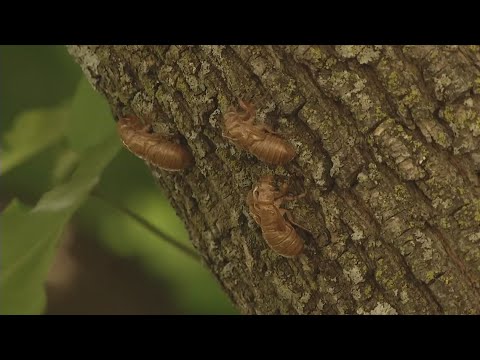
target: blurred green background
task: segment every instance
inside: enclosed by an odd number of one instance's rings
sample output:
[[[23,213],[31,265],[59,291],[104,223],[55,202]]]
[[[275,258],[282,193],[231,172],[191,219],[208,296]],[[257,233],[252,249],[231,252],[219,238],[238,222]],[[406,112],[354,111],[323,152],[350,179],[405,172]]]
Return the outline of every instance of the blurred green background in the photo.
[[[67,183],[88,152],[115,132],[115,123],[103,98],[93,90],[63,46],[0,46],[0,135],[1,141],[0,206],[2,210],[2,228],[6,228],[7,235],[1,238],[2,253],[6,253],[2,270],[11,277],[3,280],[0,286],[9,287],[8,281],[15,282],[15,291],[20,294],[12,306],[28,301],[35,302],[40,293],[36,289],[29,298],[23,292],[27,282],[35,282],[32,275],[17,278],[19,260],[14,257],[33,246],[35,238],[14,256],[10,246],[21,242],[16,238],[20,230],[16,224],[29,224],[29,220],[21,220],[14,211],[5,216],[5,209],[14,198],[33,208],[45,193]],[[90,196],[80,198],[79,206],[52,248],[52,257],[46,257],[41,266],[48,267],[46,280],[46,314],[232,314],[237,313],[217,282],[206,268],[146,229],[121,211],[100,199]],[[153,180],[145,163],[121,147],[112,151],[115,155],[102,172],[96,190],[137,213],[179,241],[191,246],[185,228]],[[23,270],[26,262],[36,262],[33,255],[21,262]],[[40,270],[32,266],[29,274],[41,274]],[[16,313],[23,311],[21,306],[6,311]]]

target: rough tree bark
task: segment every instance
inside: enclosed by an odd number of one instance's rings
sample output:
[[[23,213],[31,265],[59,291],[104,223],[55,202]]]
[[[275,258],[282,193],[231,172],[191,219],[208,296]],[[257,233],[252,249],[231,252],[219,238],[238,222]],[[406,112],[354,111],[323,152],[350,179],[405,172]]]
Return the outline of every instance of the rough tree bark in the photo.
[[[134,113],[154,123],[155,131],[182,135],[195,156],[195,167],[175,175],[152,168],[152,173],[187,226],[194,245],[233,301],[243,313],[266,314],[403,314],[480,313],[480,46],[70,46],[69,50],[83,69],[93,86],[107,97],[116,115]],[[248,214],[244,198],[254,182],[264,173],[275,173],[278,179],[289,179],[294,193],[307,192],[307,197],[287,205],[299,223],[312,230],[312,234],[302,233],[306,246],[301,256],[289,260],[277,255],[268,248],[258,227]],[[297,150],[297,157],[284,167],[268,166],[245,152],[237,149],[221,136],[222,113],[238,98],[254,101],[258,109],[258,120],[269,124],[289,139]]]

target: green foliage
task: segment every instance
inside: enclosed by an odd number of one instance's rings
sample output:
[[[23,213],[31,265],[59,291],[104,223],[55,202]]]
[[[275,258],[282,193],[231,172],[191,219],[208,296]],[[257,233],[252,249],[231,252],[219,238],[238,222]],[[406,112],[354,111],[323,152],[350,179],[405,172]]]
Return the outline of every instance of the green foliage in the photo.
[[[13,168],[21,164],[39,152],[59,141],[64,134],[67,122],[67,110],[66,106],[61,106],[53,109],[38,109],[20,114],[14,121],[13,127],[3,136],[2,167],[2,174],[6,173]]]
[[[98,182],[102,171],[118,151],[119,143],[117,136],[111,136],[103,143],[94,147],[84,154],[77,168],[69,182],[58,186],[44,195],[32,210],[14,200],[2,214],[3,230],[2,248],[0,254],[0,314],[37,314],[43,311],[46,303],[43,285],[53,258],[56,245],[64,227],[78,208],[85,200],[89,193]]]
[[[74,93],[78,81],[82,76],[80,67],[74,63],[68,55],[64,46],[23,46],[1,45],[0,50],[0,92],[1,96],[0,117],[0,131],[4,131],[11,127],[12,121],[18,113],[37,108],[46,108],[58,105],[62,101],[71,97]]]
[[[217,283],[205,268],[115,209],[97,199],[87,196],[94,186],[103,194],[144,217],[168,234],[189,246],[188,235],[182,223],[154,183],[146,164],[123,149],[110,163],[120,145],[113,120],[106,101],[92,89],[64,48],[56,46],[0,46],[0,92],[2,96],[0,135],[2,147],[0,205],[16,197],[1,214],[0,235],[0,313],[41,313],[45,305],[44,283],[64,227],[74,215],[74,230],[80,234],[94,238],[117,256],[135,258],[143,265],[145,271],[166,282],[179,311],[183,313],[230,313],[235,312]]]
[[[93,145],[98,144],[106,135],[111,133],[114,126],[113,119],[106,100],[93,90],[86,78],[82,78],[79,83],[77,90],[73,98],[71,109],[70,123],[66,135],[71,148],[76,151],[81,152]]]

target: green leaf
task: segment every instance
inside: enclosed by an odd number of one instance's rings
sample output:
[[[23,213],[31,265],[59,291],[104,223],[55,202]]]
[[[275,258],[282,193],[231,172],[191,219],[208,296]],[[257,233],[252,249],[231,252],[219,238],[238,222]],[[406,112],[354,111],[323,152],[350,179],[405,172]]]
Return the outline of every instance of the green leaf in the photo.
[[[1,165],[2,175],[15,167],[21,164],[39,152],[59,141],[64,134],[66,128],[68,112],[66,104],[52,109],[39,109],[22,113],[14,121],[12,128],[3,137],[2,161]]]
[[[46,278],[55,253],[55,249],[64,227],[77,209],[86,199],[90,191],[99,181],[101,172],[109,164],[120,148],[120,143],[116,134],[108,138],[102,143],[86,151],[82,157],[77,168],[68,182],[55,188],[43,195],[35,207],[31,209],[14,200],[2,214],[2,232],[0,256],[0,314],[38,314],[43,312],[46,304],[46,298],[44,288],[44,282]]]
[[[91,146],[97,144],[107,136],[115,131],[115,124],[108,104],[101,94],[94,90],[84,76],[79,83],[72,102],[70,123],[67,130],[67,138],[73,150],[82,152]]]
[[[62,151],[55,160],[55,162],[52,168],[51,178],[53,186],[62,182],[66,179],[72,174],[75,169],[79,159],[79,154],[67,148]]]
[[[81,69],[68,53],[65,45],[0,45],[0,132],[4,132],[12,126],[14,118],[21,112],[38,108],[46,108],[57,105],[67,99],[71,99],[78,83],[83,74]]]

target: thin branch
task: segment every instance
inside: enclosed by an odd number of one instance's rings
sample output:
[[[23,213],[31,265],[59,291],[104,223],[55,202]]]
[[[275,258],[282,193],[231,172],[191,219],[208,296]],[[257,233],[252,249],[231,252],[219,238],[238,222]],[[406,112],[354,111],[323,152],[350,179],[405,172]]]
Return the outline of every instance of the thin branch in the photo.
[[[195,251],[180,243],[178,241],[162,231],[152,224],[147,220],[117,202],[110,199],[95,189],[90,195],[95,198],[99,199],[133,219],[154,234],[160,237],[168,243],[181,251],[185,254],[198,261],[200,261],[200,257]]]

